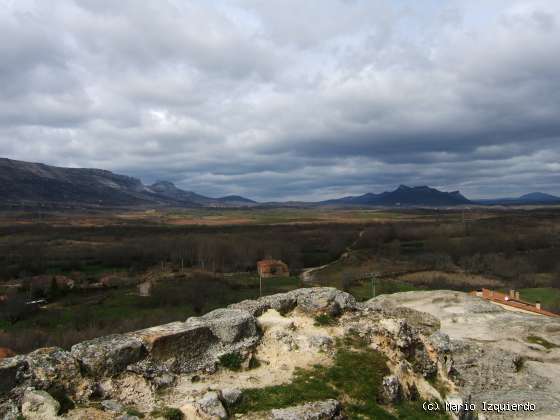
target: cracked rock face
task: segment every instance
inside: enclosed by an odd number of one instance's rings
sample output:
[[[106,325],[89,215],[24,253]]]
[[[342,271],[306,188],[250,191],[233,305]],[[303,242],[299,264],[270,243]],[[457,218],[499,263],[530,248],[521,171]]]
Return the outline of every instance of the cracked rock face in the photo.
[[[128,365],[140,360],[144,354],[144,349],[141,341],[136,337],[129,335],[119,335],[117,334],[98,338],[77,344],[71,347],[71,354],[78,360],[85,369],[89,375],[96,377],[115,375],[125,370]]]
[[[536,404],[536,413],[516,413],[517,418],[554,418],[560,410],[560,347],[549,349],[527,342],[528,336],[533,335],[560,346],[560,321],[554,318],[508,311],[495,304],[460,292],[444,291],[398,293],[379,297],[366,303],[370,307],[388,306],[401,307],[425,312],[439,320],[440,329],[427,337],[426,342],[437,358],[440,369],[451,380],[462,400],[471,397],[473,403],[481,407],[483,400],[498,403],[515,402],[530,402]],[[501,413],[485,413],[486,418],[507,418]]]

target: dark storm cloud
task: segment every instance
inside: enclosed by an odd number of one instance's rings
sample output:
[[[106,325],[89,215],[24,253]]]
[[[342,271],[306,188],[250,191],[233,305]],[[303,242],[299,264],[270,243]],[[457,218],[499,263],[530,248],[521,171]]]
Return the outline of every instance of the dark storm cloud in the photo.
[[[3,1],[0,11],[0,156],[60,165],[100,167],[141,177],[146,183],[165,178],[177,182],[181,187],[212,195],[235,193],[261,199],[316,199],[388,189],[402,183],[463,190],[469,196],[510,195],[539,189],[560,195],[560,71],[560,6],[553,0],[515,1],[510,0],[425,2],[375,0],[269,1],[252,0],[176,1]]]

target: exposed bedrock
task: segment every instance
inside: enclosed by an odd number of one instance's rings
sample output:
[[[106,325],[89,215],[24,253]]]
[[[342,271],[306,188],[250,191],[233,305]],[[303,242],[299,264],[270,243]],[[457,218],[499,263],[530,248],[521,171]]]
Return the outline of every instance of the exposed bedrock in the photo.
[[[229,407],[240,399],[244,388],[255,386],[254,371],[244,371],[256,355],[263,358],[262,386],[279,383],[290,379],[278,373],[286,369],[297,369],[297,359],[309,364],[327,361],[332,357],[336,343],[344,336],[354,336],[385,355],[390,373],[383,378],[379,403],[394,404],[404,399],[437,399],[458,402],[471,401],[480,406],[483,401],[535,403],[535,412],[516,413],[517,418],[553,418],[560,410],[560,321],[539,316],[509,312],[495,305],[463,293],[447,291],[397,293],[358,303],[350,294],[331,288],[308,288],[237,303],[201,316],[133,332],[98,338],[74,345],[70,351],[58,348],[43,348],[31,353],[0,360],[0,419],[15,419],[23,413],[30,419],[56,415],[65,399],[102,414],[101,418],[125,417],[124,406],[135,406],[147,413],[158,405],[163,391],[167,393],[169,403],[198,418],[227,418]],[[344,419],[344,401],[327,400],[307,403],[294,407],[278,409],[246,418],[275,418]],[[240,370],[224,371],[224,359],[242,364]],[[327,325],[316,324],[317,315],[326,315],[337,322]],[[502,413],[484,413],[485,418],[506,418]],[[468,418],[468,413],[457,413],[457,418]],[[200,377],[205,377],[209,386],[199,383]],[[542,341],[528,340],[529,336],[537,336]],[[100,408],[89,405],[95,400]]]

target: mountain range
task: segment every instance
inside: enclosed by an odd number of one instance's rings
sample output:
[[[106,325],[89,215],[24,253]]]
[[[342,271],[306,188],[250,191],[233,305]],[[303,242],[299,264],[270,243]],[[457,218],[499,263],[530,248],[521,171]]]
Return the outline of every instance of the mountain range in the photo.
[[[144,185],[139,179],[98,169],[65,168],[0,158],[0,194],[3,202],[17,203],[50,203],[107,206],[139,206],[146,205],[190,207],[237,207],[253,205],[257,203],[244,197],[231,196],[212,198],[177,188],[172,182],[160,181],[148,186]]]
[[[412,187],[401,185],[393,191],[387,191],[379,194],[369,193],[312,203],[258,203],[247,198],[235,195],[213,198],[190,191],[182,190],[169,181],[158,181],[151,185],[144,185],[139,179],[99,169],[75,168],[65,168],[36,163],[0,158],[0,205],[10,206],[31,205],[69,205],[107,207],[153,206],[182,207],[245,207],[281,205],[345,207],[443,207],[473,205],[527,205],[560,204],[560,198],[544,193],[536,192],[513,198],[503,198],[479,200],[469,200],[458,191],[446,192],[426,186]]]
[[[396,190],[378,194],[368,193],[358,196],[351,196],[338,199],[323,201],[322,204],[329,205],[346,205],[387,206],[391,207],[396,206],[442,206],[465,205],[473,204],[458,191],[448,192],[443,192],[427,186],[409,187],[401,184]]]

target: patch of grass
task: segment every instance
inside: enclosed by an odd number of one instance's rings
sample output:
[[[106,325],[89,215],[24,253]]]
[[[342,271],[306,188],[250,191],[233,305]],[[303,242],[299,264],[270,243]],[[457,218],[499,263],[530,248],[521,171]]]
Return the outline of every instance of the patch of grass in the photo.
[[[419,402],[404,402],[395,407],[396,416],[377,403],[381,388],[383,377],[389,373],[385,356],[381,353],[369,347],[365,339],[355,334],[349,334],[337,342],[337,351],[332,366],[316,365],[309,369],[296,369],[291,383],[280,385],[245,390],[239,403],[231,407],[232,415],[287,407],[332,398],[343,402],[345,414],[351,419],[409,419],[448,418],[445,413],[426,413]]]
[[[162,417],[167,420],[181,420],[184,418],[183,414],[179,409],[170,407],[162,407],[151,412],[150,415],[154,417]]]
[[[219,359],[220,365],[228,369],[233,371],[237,371],[241,369],[241,367],[243,360],[242,356],[238,353],[230,353],[220,356]]]
[[[546,287],[541,288],[530,288],[520,289],[520,298],[529,302],[541,302],[544,309],[550,308],[553,309],[556,307],[560,306],[560,289],[556,288]]]
[[[531,335],[526,338],[527,342],[540,345],[548,349],[556,348],[560,348],[560,346],[550,342],[543,338],[538,336],[532,335]]]
[[[437,376],[433,376],[427,379],[430,384],[437,390],[443,399],[445,399],[449,391],[449,385],[444,382]]]
[[[315,326],[327,326],[334,325],[337,323],[336,319],[331,316],[327,314],[320,314],[314,318],[315,323],[314,321]]]
[[[317,365],[310,369],[302,370],[296,370],[292,382],[288,384],[255,389],[250,389],[245,391],[240,403],[233,407],[234,413],[242,413],[286,407],[307,402],[333,398],[344,401],[351,400],[352,404],[349,409],[351,414],[370,413],[381,419],[380,413],[386,413],[389,418],[393,418],[377,405],[375,401],[382,383],[382,379],[389,371],[387,367],[385,357],[375,350],[361,348],[355,349],[348,343],[339,342],[333,365],[328,367]]]
[[[133,407],[127,407],[125,410],[126,414],[131,416],[135,416],[139,418],[143,418],[145,417],[144,413],[140,412],[140,411]]]

